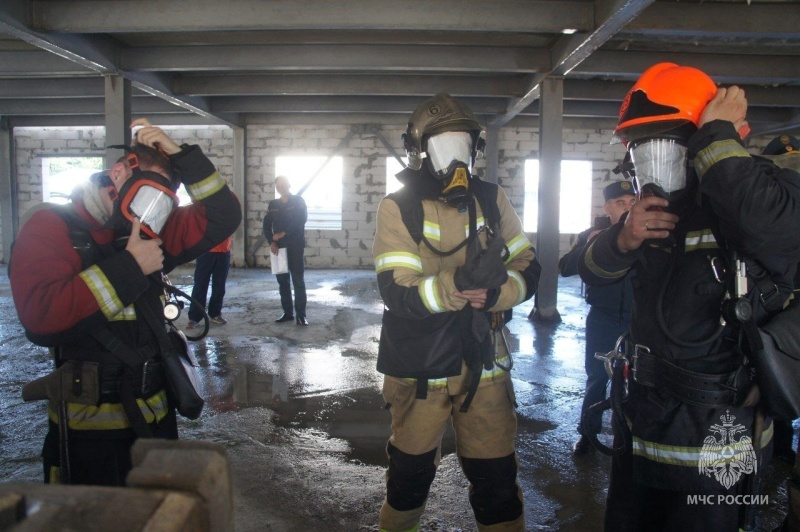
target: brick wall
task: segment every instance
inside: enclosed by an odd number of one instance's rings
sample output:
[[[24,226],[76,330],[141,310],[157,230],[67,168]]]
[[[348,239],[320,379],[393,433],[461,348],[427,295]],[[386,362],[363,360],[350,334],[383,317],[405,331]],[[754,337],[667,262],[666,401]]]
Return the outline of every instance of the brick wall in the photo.
[[[341,230],[307,230],[306,264],[310,268],[373,268],[371,250],[377,207],[385,193],[386,158],[392,156],[374,134],[356,132],[338,155],[343,158],[343,206]],[[284,127],[259,125],[248,127],[246,138],[246,202],[247,258],[255,257],[257,267],[266,267],[268,248],[264,244],[253,254],[262,230],[262,221],[269,201],[274,198],[275,157],[280,156],[329,156],[350,130],[350,126],[298,126]],[[104,156],[104,130],[101,126],[80,128],[15,128],[14,133],[18,178],[20,214],[42,201],[42,156]],[[567,129],[563,135],[563,158],[590,160],[593,165],[593,186],[592,216],[602,214],[602,188],[616,178],[612,170],[624,153],[622,147],[609,145],[610,132],[605,130]],[[524,167],[526,159],[538,157],[539,134],[537,129],[508,127],[500,130],[498,182],[505,190],[521,217],[524,201]],[[232,129],[222,126],[168,127],[164,129],[179,143],[199,144],[218,168],[222,177],[232,182],[233,140]],[[402,128],[382,127],[379,132],[403,155],[401,138]],[[751,152],[756,153],[768,142],[769,138],[750,140]],[[561,235],[561,253],[566,252],[574,240],[574,235]],[[479,160],[476,165],[478,175],[484,177],[485,160]],[[529,235],[534,245],[536,235]]]

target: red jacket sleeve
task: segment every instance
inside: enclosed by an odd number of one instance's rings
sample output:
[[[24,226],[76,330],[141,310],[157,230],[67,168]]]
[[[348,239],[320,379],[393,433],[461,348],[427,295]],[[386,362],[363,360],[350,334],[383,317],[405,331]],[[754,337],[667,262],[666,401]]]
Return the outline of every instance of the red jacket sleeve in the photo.
[[[81,257],[75,250],[65,221],[52,210],[39,210],[22,228],[14,244],[9,265],[9,275],[13,298],[19,318],[30,340],[40,345],[54,346],[74,336],[81,335],[95,327],[100,327],[134,301],[148,288],[148,282],[132,255],[126,251],[115,253],[84,270],[81,264]]]
[[[242,213],[239,201],[212,164],[198,146],[192,146],[171,157],[174,168],[192,199],[192,204],[177,208],[169,218],[162,234],[163,247],[165,252],[164,271],[169,272],[178,265],[189,262],[222,242],[236,231],[242,219]]]

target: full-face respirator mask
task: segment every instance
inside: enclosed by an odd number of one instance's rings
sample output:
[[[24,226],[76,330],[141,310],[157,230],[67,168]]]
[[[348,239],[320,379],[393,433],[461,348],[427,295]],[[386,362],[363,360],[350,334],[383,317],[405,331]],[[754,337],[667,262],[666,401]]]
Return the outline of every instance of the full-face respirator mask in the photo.
[[[406,132],[403,136],[404,147],[408,156],[408,167],[413,170],[421,170],[425,164],[425,169],[439,184],[439,199],[450,206],[461,208],[469,202],[472,196],[469,189],[471,177],[470,171],[478,152],[483,149],[484,142],[480,135],[482,128],[469,108],[448,94],[440,93],[422,103],[412,114]]]
[[[135,154],[128,154],[126,158],[133,175],[123,184],[119,191],[115,206],[117,213],[121,217],[128,229],[135,218],[139,218],[142,236],[153,239],[158,238],[172,212],[179,204],[179,200],[174,188],[174,181],[169,179],[157,172],[142,170]]]
[[[687,148],[684,143],[676,139],[668,138],[652,138],[630,143],[628,147],[631,159],[635,169],[634,183],[638,198],[656,196],[670,200],[687,187]]]
[[[470,195],[469,184],[471,176],[470,169],[472,165],[476,142],[473,137],[472,133],[464,131],[455,131],[436,134],[427,139],[427,151],[420,155],[426,162],[431,173],[441,184],[441,200],[449,205],[459,207],[465,204]]]

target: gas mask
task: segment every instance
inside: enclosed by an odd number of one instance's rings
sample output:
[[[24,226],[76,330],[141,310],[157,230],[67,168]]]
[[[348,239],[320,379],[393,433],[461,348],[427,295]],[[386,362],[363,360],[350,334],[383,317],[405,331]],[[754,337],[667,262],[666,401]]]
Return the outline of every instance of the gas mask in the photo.
[[[433,175],[442,185],[441,200],[451,206],[462,207],[471,196],[469,191],[470,171],[474,147],[474,141],[471,133],[463,131],[455,131],[436,134],[427,139],[427,152],[421,155],[426,159]]]
[[[669,199],[687,187],[687,147],[675,139],[659,138],[652,138],[630,143],[629,147],[631,158],[635,168],[635,177],[636,191],[640,198],[655,195],[662,198]]]
[[[135,155],[128,155],[128,162],[133,174],[123,185],[119,191],[119,196],[117,202],[119,213],[125,221],[128,229],[134,218],[139,218],[142,233],[147,237],[157,239],[173,210],[178,206],[179,202],[177,195],[172,188],[171,180],[156,172],[142,170]]]

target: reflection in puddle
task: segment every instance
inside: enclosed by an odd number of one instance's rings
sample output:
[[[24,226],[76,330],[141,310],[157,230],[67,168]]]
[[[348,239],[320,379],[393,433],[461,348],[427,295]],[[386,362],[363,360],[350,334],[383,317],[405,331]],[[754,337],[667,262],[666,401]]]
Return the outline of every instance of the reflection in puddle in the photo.
[[[292,432],[294,436],[288,444],[328,452],[342,453],[351,462],[382,466],[386,465],[385,446],[390,433],[390,417],[384,406],[374,369],[361,375],[355,368],[374,355],[352,347],[332,347],[328,349],[300,349],[275,339],[254,338],[242,339],[244,345],[235,345],[232,338],[207,339],[194,346],[199,363],[208,410],[218,413],[255,407],[266,407],[274,413],[271,422]]]

